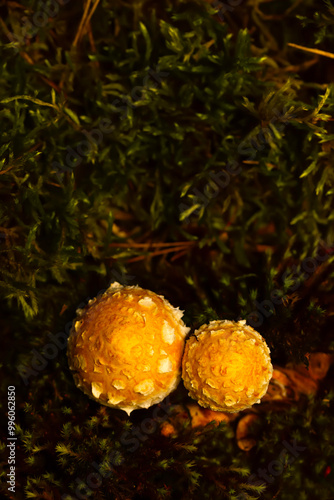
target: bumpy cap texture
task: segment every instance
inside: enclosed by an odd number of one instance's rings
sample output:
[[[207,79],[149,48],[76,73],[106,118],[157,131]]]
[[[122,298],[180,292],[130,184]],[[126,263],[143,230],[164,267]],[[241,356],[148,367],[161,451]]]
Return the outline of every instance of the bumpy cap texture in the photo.
[[[77,310],[77,317],[71,330],[68,342],[68,360],[77,386],[88,396],[102,404],[123,410],[129,414],[135,409],[146,408],[161,401],[176,388],[181,378],[181,364],[186,336],[189,330],[182,321],[182,311],[172,306],[164,297],[136,286],[124,286],[114,282],[104,294],[94,299],[83,309]]]
[[[237,412],[250,407],[254,404],[260,402],[260,398],[266,393],[273,370],[270,358],[270,351],[261,335],[243,321],[235,322],[223,320],[211,322],[207,325],[203,325],[187,340],[182,363],[182,377],[186,388],[189,392],[189,396],[198,401],[201,406],[217,411]]]

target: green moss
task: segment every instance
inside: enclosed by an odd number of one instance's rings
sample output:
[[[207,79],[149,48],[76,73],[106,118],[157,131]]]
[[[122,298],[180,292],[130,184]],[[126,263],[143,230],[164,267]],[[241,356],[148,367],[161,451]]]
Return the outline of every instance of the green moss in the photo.
[[[265,415],[258,447],[249,454],[237,449],[233,428],[211,427],[198,431],[180,427],[178,441],[160,435],[160,422],[133,453],[122,440],[152,414],[140,411],[127,420],[123,413],[98,407],[75,388],[66,360],[64,341],[77,308],[115,280],[131,285],[138,284],[163,295],[184,310],[187,324],[193,328],[216,318],[246,318],[267,339],[275,363],[302,362],[309,351],[333,349],[333,108],[333,59],[293,48],[288,43],[329,52],[332,48],[334,20],[332,2],[222,2],[214,7],[203,1],[99,1],[87,31],[76,37],[83,14],[81,2],[26,2],[21,6],[14,2],[1,4],[0,142],[0,289],[2,293],[2,344],[6,353],[3,388],[15,384],[18,428],[16,498],[61,498],[66,493],[73,496],[79,482],[98,469],[103,481],[88,498],[241,498],[303,498],[332,498],[333,438],[322,430],[331,426],[329,380],[314,401],[303,400],[289,411]],[[308,449],[266,488],[247,482],[248,477],[277,458],[285,441],[291,442],[295,437]],[[181,385],[170,401],[183,404],[188,399]],[[1,491],[8,495],[5,474],[1,475]]]

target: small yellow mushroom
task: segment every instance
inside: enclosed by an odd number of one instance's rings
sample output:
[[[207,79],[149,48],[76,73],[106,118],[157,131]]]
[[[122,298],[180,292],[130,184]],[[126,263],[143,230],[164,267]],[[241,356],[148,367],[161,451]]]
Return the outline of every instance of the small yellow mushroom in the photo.
[[[273,370],[270,358],[270,351],[261,335],[243,321],[235,322],[223,320],[219,321],[213,321],[207,325],[203,325],[187,340],[182,363],[182,377],[186,388],[189,392],[189,396],[198,401],[201,406],[217,411],[237,412],[258,403],[267,390],[269,382],[272,376]]]

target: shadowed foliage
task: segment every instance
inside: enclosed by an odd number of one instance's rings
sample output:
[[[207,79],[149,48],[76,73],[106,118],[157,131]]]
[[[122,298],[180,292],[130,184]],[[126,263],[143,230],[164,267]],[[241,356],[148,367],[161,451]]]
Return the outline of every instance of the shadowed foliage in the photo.
[[[130,417],[89,400],[75,386],[67,364],[65,342],[76,310],[114,281],[141,286],[163,295],[175,306],[185,310],[185,323],[193,329],[213,319],[244,319],[261,333],[270,347],[274,364],[305,363],[308,352],[333,352],[334,128],[333,60],[334,6],[330,1],[266,1],[256,0],[209,2],[203,0],[121,1],[28,0],[21,2],[0,1],[0,195],[0,271],[2,347],[5,354],[2,369],[4,431],[1,452],[1,493],[9,498],[62,499],[81,498],[126,500],[165,499],[333,499],[334,442],[332,433],[333,375],[331,370],[314,398],[303,397],[286,411],[267,410],[256,447],[247,453],[238,448],[235,438],[235,424],[192,428],[190,417],[181,424],[176,437],[162,435],[161,424],[189,399],[182,383],[163,406],[133,412]],[[16,386],[16,494],[7,491],[6,394],[9,385]],[[257,483],[249,479],[279,457],[285,440],[305,448],[294,461],[285,460],[283,473]]]

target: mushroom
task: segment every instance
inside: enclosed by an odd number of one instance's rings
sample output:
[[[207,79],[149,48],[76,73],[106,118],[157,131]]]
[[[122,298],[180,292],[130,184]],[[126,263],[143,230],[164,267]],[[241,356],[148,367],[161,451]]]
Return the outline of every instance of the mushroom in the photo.
[[[77,310],[77,317],[72,326],[68,342],[68,356],[69,366],[73,373],[75,383],[84,393],[101,404],[123,410],[129,415],[134,409],[147,408],[161,401],[176,388],[181,378],[181,362],[186,336],[189,330],[182,321],[183,312],[173,306],[162,296],[136,286],[123,286],[118,283],[113,283],[104,294],[90,301],[85,308]]]
[[[261,335],[243,321],[234,322],[226,320],[219,320],[203,325],[187,340],[182,363],[182,378],[189,395],[204,407],[216,411],[238,412],[259,402],[266,392],[273,372],[269,349]]]

